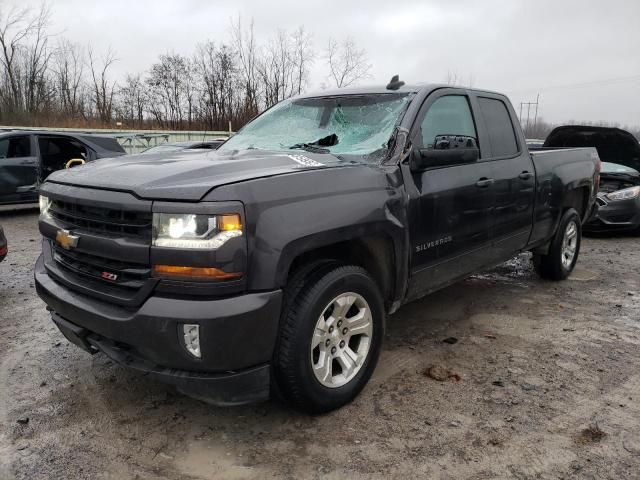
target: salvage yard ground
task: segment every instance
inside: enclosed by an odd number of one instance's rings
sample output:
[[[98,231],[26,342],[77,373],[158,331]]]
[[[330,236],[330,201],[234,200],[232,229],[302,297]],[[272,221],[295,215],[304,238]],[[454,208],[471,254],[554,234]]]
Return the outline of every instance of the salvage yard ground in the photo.
[[[52,324],[42,302],[36,297],[31,271],[40,248],[35,212],[0,213],[0,221],[10,242],[10,255],[0,266],[0,478],[184,478],[255,479],[278,478],[471,478],[476,479],[639,478],[640,462],[640,238],[635,235],[585,239],[578,265],[570,280],[558,284],[542,281],[531,271],[527,255],[407,306],[389,319],[384,351],[374,378],[353,404],[325,416],[312,417],[296,413],[274,402],[234,408],[216,408],[178,394],[170,387],[156,383],[118,366],[100,354],[92,357],[67,342]]]

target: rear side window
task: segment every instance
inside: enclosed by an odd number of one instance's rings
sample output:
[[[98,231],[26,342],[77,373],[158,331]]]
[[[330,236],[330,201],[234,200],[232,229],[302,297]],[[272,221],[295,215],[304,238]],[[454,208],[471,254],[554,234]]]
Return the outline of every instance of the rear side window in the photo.
[[[439,97],[429,108],[421,125],[421,132],[423,147],[428,148],[432,148],[437,135],[463,135],[477,138],[475,126],[468,101],[465,96],[455,95]]]
[[[502,157],[515,156],[519,152],[514,128],[506,105],[500,100],[483,97],[478,98],[480,110],[486,126],[493,157]]]
[[[16,137],[0,140],[0,158],[14,158],[27,157],[31,156],[30,138],[27,136],[23,137]]]

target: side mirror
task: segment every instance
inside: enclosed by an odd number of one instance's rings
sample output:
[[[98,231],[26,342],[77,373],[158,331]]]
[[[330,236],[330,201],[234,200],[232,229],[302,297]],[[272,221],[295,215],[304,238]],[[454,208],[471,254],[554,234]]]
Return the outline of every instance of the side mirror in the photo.
[[[432,148],[426,148],[415,151],[411,157],[410,162],[410,168],[412,172],[420,172],[433,167],[450,166],[477,162],[479,158],[479,151],[475,138],[467,136],[453,135],[440,135],[435,138]]]

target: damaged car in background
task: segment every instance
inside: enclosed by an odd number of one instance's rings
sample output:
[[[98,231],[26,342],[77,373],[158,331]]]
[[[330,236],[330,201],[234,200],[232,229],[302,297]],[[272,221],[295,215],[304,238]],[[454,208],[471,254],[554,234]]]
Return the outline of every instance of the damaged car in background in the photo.
[[[623,231],[640,231],[640,160],[640,143],[630,132],[617,128],[570,125],[555,128],[545,141],[544,148],[596,147],[602,163],[599,192],[597,197],[598,211],[584,226],[584,232]]]
[[[125,150],[113,137],[90,134],[79,134],[62,132],[14,130],[0,133],[0,204],[38,203],[38,186],[53,172],[100,158],[115,157],[125,155]]]

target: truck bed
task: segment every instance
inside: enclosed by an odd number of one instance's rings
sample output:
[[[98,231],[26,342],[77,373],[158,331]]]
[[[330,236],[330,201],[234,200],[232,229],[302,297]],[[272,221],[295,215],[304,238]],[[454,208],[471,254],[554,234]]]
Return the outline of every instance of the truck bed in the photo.
[[[577,208],[589,204],[589,199],[594,196],[596,192],[592,192],[592,186],[597,184],[596,178],[598,174],[600,161],[596,148],[555,148],[535,149],[530,152],[536,172],[536,197],[533,227],[530,244],[534,245],[547,242],[553,235],[560,213],[567,201],[565,192],[581,188],[584,198],[570,198],[569,201],[574,201]],[[588,218],[591,212],[591,208],[578,208],[582,213],[583,223]]]

